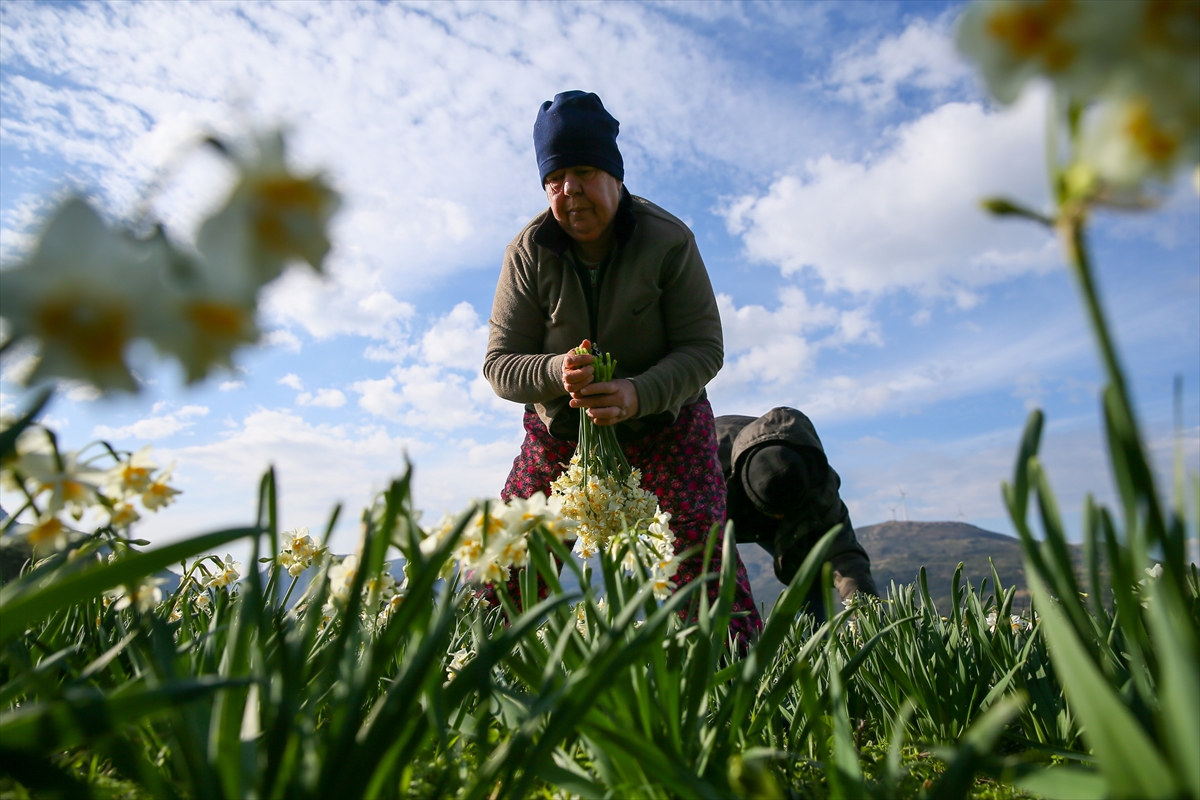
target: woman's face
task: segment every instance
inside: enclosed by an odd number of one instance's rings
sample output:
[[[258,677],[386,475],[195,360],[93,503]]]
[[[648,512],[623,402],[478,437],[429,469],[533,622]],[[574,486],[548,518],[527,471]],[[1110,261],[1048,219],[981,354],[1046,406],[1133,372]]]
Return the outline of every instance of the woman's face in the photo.
[[[576,166],[555,171],[546,176],[544,185],[553,215],[563,229],[575,240],[582,243],[593,242],[601,238],[614,217],[621,198],[622,182],[603,170],[588,166]]]

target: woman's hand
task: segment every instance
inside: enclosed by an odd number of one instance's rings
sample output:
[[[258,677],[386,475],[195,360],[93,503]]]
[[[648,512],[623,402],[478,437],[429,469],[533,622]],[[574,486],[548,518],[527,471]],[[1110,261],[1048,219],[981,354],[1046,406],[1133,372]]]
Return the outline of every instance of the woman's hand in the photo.
[[[594,371],[591,365],[594,361],[594,356],[587,354],[583,355],[576,354],[574,350],[566,354],[563,364],[562,383],[565,390],[573,396],[589,385],[593,379]],[[591,342],[585,339],[580,346],[581,349],[591,350]]]
[[[635,385],[629,379],[618,379],[613,381],[598,383],[590,383],[577,392],[572,392],[570,406],[574,408],[584,408],[596,425],[601,426],[613,425],[635,417],[638,411],[638,397]]]

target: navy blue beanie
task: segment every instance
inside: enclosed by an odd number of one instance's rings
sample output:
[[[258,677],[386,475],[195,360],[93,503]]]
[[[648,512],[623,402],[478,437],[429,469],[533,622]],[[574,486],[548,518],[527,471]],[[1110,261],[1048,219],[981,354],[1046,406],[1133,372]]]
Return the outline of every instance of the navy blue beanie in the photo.
[[[623,181],[623,160],[616,143],[620,123],[606,111],[597,94],[578,91],[557,93],[553,101],[544,102],[539,111],[534,128],[534,142],[540,177],[543,184],[547,175],[560,169],[579,166],[591,166],[602,170]]]

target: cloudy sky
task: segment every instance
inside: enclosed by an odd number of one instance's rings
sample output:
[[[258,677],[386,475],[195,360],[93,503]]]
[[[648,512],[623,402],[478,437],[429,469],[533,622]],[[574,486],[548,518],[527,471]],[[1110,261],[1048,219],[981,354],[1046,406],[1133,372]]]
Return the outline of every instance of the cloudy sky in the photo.
[[[139,534],[156,541],[251,518],[258,475],[270,463],[279,471],[283,524],[322,528],[335,501],[347,505],[337,539],[349,549],[358,510],[412,458],[418,504],[434,515],[498,493],[521,439],[521,408],[497,399],[480,373],[492,295],[505,245],[543,205],[530,135],[538,104],[565,89],[595,90],[620,122],[628,189],[667,208],[693,227],[719,299],[726,341],[725,367],[708,388],[716,413],[758,414],[781,404],[803,409],[817,423],[857,525],[904,518],[961,521],[1011,533],[1000,498],[1028,410],[1041,406],[1049,415],[1044,455],[1070,521],[1087,491],[1111,498],[1097,414],[1100,373],[1075,290],[1053,239],[1028,223],[992,220],[978,209],[978,198],[999,193],[1044,207],[1045,92],[1035,86],[1011,109],[993,106],[950,43],[958,3],[323,4],[322,3],[0,4],[0,257],[16,264],[56,193],[82,188],[118,218],[146,200],[148,185],[168,177],[150,202],[169,228],[185,239],[229,187],[229,170],[192,144],[202,133],[286,123],[296,164],[324,171],[343,194],[326,281],[297,269],[270,288],[264,307],[265,345],[242,354],[236,371],[189,390],[171,366],[140,360],[141,394],[105,400],[73,386],[58,395],[47,417],[70,447],[101,437],[130,450],[152,442],[162,464],[175,460],[181,501],[142,525]],[[1189,466],[1200,469],[1200,212],[1190,181],[1179,180],[1155,214],[1097,217],[1093,239],[1101,284],[1158,465],[1169,470],[1173,443],[1172,379],[1184,375],[1184,438]],[[3,409],[20,407],[19,358],[4,364]]]

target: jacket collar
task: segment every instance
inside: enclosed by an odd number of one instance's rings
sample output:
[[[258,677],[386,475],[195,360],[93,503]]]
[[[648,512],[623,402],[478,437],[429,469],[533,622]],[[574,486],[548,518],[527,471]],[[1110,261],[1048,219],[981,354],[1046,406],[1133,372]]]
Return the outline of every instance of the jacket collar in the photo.
[[[533,239],[536,244],[548,249],[561,258],[565,258],[573,241],[561,227],[548,208],[542,221],[535,230]],[[619,249],[624,247],[632,236],[636,225],[636,218],[632,209],[633,204],[632,197],[627,188],[622,187],[622,197],[613,220],[616,247]]]

